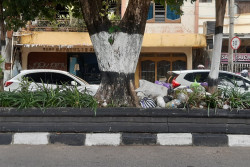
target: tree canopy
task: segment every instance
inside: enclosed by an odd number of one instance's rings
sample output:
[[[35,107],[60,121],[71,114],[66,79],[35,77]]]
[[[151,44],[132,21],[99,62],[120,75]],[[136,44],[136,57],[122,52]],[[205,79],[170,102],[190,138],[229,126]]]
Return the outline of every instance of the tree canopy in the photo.
[[[67,6],[74,6],[73,11],[74,17],[81,17],[82,13],[80,6],[80,0],[42,0],[44,1],[38,0],[25,0],[19,1],[21,0],[1,0],[3,7],[4,11],[3,12],[3,16],[6,23],[6,27],[8,30],[13,29],[11,30],[15,30],[26,25],[27,21],[34,20],[35,18],[42,17],[48,19],[53,20],[57,14],[58,11],[56,10],[58,6],[60,6],[64,8]],[[171,5],[171,9],[172,9],[179,13],[183,13],[181,10],[180,6],[182,6],[185,0],[153,0],[157,3],[160,3],[165,6],[165,4]],[[122,0],[94,0],[92,1],[101,2],[103,5],[103,9],[101,9],[99,13],[105,15],[105,18],[108,14],[108,13],[104,11],[107,9],[109,4],[113,2],[118,2]],[[192,3],[196,0],[191,0]]]

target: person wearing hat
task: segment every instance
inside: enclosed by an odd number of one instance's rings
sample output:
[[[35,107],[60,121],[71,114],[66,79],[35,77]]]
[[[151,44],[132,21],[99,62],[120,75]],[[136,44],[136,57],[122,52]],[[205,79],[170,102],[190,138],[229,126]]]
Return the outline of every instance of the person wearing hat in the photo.
[[[199,69],[205,69],[204,65],[200,64],[196,67]]]

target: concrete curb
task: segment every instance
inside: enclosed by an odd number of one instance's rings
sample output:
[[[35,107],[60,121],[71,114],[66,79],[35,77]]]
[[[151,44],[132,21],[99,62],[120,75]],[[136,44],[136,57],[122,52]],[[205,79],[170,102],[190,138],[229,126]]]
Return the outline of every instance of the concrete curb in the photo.
[[[134,145],[153,145],[176,146],[204,146],[215,147],[219,146],[240,147],[250,147],[250,135],[241,135],[219,134],[214,134],[180,133],[159,133],[155,134],[149,133],[85,133],[87,134],[81,133],[43,133],[37,132],[39,133],[0,133],[0,145],[16,145],[20,144],[31,145],[37,145],[60,144],[76,146],[95,146],[99,145],[106,146]]]

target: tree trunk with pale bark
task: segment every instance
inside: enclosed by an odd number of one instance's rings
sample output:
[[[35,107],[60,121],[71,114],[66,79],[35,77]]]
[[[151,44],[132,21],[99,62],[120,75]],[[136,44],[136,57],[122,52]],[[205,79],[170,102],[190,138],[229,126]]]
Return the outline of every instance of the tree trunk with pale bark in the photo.
[[[101,14],[104,7],[101,0],[80,0],[83,14],[89,33],[97,58],[100,71],[101,71],[102,78],[100,86],[95,97],[101,102],[105,100],[109,104],[113,104],[117,106],[138,106],[138,100],[134,88],[134,76],[140,53],[146,22],[148,11],[150,4],[150,0],[130,0],[126,11],[121,21],[115,25],[111,23],[106,16],[106,14]]]
[[[222,43],[223,31],[224,19],[226,4],[227,0],[216,0],[216,22],[215,29],[214,44],[212,57],[211,68],[208,78],[208,92],[210,93],[214,93],[217,91],[218,85],[219,68],[220,64],[221,55]]]

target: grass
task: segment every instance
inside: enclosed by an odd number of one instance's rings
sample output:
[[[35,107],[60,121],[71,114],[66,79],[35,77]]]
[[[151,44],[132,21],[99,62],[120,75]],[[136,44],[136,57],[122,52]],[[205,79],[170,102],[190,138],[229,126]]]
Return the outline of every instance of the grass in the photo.
[[[68,87],[65,85],[61,86],[57,86],[57,88],[55,89],[48,88],[47,89],[46,84],[42,84],[37,91],[30,91],[29,88],[30,82],[26,80],[24,80],[21,84],[21,91],[7,92],[0,92],[0,107],[12,107],[20,109],[31,108],[37,107],[42,109],[58,107],[62,107],[85,108],[91,108],[95,111],[96,111],[98,104],[96,100],[90,95],[86,93],[86,90],[84,93],[80,93],[77,89],[76,87]]]

